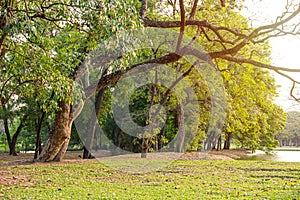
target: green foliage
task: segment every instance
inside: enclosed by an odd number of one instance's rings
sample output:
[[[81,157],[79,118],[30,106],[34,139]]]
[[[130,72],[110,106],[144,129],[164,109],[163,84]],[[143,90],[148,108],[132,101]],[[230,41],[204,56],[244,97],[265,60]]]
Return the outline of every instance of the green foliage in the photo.
[[[223,74],[228,94],[228,105],[227,120],[225,128],[225,132],[233,133],[233,137],[238,145],[239,146],[253,150],[262,149],[268,151],[276,147],[278,144],[274,137],[279,132],[283,129],[285,122],[285,113],[281,108],[273,103],[276,92],[275,80],[271,77],[267,71],[256,67],[248,66],[245,69],[232,64],[228,66],[228,71],[223,72]]]
[[[121,31],[141,27],[141,23],[138,16],[138,9],[141,5],[140,1],[135,0],[125,1],[100,0],[86,1],[71,1],[47,2],[39,1],[12,1],[12,12],[7,14],[7,9],[1,8],[1,15],[9,19],[0,34],[5,38],[0,50],[5,47],[5,54],[1,59],[0,84],[2,105],[0,111],[1,118],[5,117],[12,121],[19,119],[23,115],[34,111],[36,115],[30,116],[27,120],[23,135],[34,136],[36,123],[42,112],[46,112],[46,119],[43,124],[43,136],[47,130],[46,121],[53,120],[57,106],[57,102],[61,100],[71,102],[74,77],[79,67],[90,51],[96,48],[100,42],[109,47],[113,44],[105,44],[108,38]],[[223,77],[226,91],[228,110],[218,110],[218,114],[227,114],[223,135],[231,133],[236,145],[253,150],[262,149],[268,151],[279,145],[273,137],[284,127],[285,113],[273,103],[276,93],[276,88],[274,80],[267,71],[250,65],[241,66],[221,60],[215,60],[216,65],[221,72]],[[209,123],[215,123],[211,111],[212,105],[211,96],[215,91],[209,87],[204,79],[205,75],[193,70],[188,77],[199,101],[199,113],[189,113],[185,115],[200,116],[199,127],[187,127],[193,132],[194,140],[188,148],[190,150],[197,150],[201,148],[206,134],[209,130]],[[228,1],[226,7],[220,7],[218,2],[209,0],[199,2],[199,11],[195,17],[198,21],[205,19],[213,25],[235,28],[242,34],[247,34],[251,31],[245,18],[238,13],[242,6],[242,1]],[[111,93],[116,87],[113,85],[107,88],[99,118],[100,125],[110,140],[126,149],[132,149],[135,153],[139,151],[140,139],[125,134],[115,124],[110,104],[112,100]],[[149,108],[152,96],[154,105],[158,104],[167,90],[158,83],[157,88],[158,92],[155,96],[151,95],[151,90],[144,88],[139,89],[132,95],[130,108],[133,120],[138,124],[144,126],[149,123]],[[164,144],[175,138],[178,130],[176,106],[188,95],[184,91],[178,96],[171,93],[165,106],[167,118],[164,130],[156,130],[159,137],[153,137],[152,146],[160,139]],[[152,44],[153,48],[138,50],[130,52],[114,63],[109,63],[111,72],[127,69],[133,65],[165,54],[167,50],[157,48],[162,44]],[[148,1],[149,12],[147,17],[154,19],[180,19],[179,13],[173,9],[177,7],[168,1]],[[251,43],[239,51],[236,56],[249,57],[266,63],[270,62],[270,48],[267,42],[264,46],[257,48]],[[225,43],[207,42],[208,38],[212,40],[217,39],[211,29],[203,28],[202,32],[196,42],[202,46],[204,50],[211,52],[233,47],[232,43]],[[176,69],[181,68],[178,72],[184,73],[190,67],[185,61],[181,61],[167,65]],[[233,33],[220,31],[225,40],[231,39]],[[185,30],[187,36],[193,38],[192,32],[196,27],[190,27]],[[129,96],[129,88],[124,87],[122,95]],[[192,6],[191,2],[187,2],[186,11],[190,11]],[[80,142],[74,129],[74,143]],[[165,73],[164,79],[168,80],[168,73]],[[183,91],[183,86],[179,84],[179,90]],[[215,104],[223,104],[216,100]],[[222,130],[213,130],[219,132]]]
[[[138,14],[137,10],[138,2],[133,0],[127,1],[113,1],[109,0],[101,1],[96,0],[92,1],[72,1],[64,0],[56,2],[34,1],[18,1],[12,0],[9,10],[6,6],[0,8],[1,22],[2,24],[2,17],[7,18],[4,22],[4,29],[0,31],[1,44],[0,49],[0,86],[1,90],[0,97],[1,102],[0,116],[8,118],[12,121],[18,118],[20,114],[26,113],[23,109],[31,110],[34,106],[36,113],[27,119],[26,131],[33,138],[35,130],[34,125],[41,112],[47,112],[47,117],[54,117],[57,106],[57,102],[62,100],[71,102],[72,98],[71,94],[72,90],[75,72],[85,58],[89,51],[95,49],[98,43],[102,42],[118,31],[130,28],[135,28],[139,26]],[[35,144],[30,139],[30,144]],[[45,130],[45,123],[43,127]]]
[[[274,138],[277,133],[283,128],[285,119],[285,114],[283,110],[273,103],[275,96],[277,95],[275,81],[266,70],[250,65],[246,65],[242,66],[221,60],[215,60],[216,65],[221,71],[224,81],[226,92],[228,109],[225,111],[220,110],[218,114],[227,114],[223,135],[232,134],[232,138],[237,145],[251,150],[262,149],[269,152],[279,144]],[[195,18],[200,20],[205,19],[211,23],[220,26],[232,28],[238,27],[242,34],[249,33],[248,23],[246,19],[237,12],[236,8],[240,8],[240,2],[230,2],[229,6],[225,8],[214,6],[216,4],[211,1],[204,1],[200,8],[202,9]],[[214,90],[209,90],[206,82],[203,78],[206,74],[201,74],[194,70],[188,77],[193,84],[193,88],[197,95],[199,100],[200,112],[198,113],[200,116],[199,129],[194,134],[194,140],[187,149],[191,150],[197,150],[201,148],[210,124],[211,114],[211,105],[210,98]],[[143,126],[147,124],[148,111],[151,94],[150,90],[138,90],[131,99],[131,116],[136,123]],[[163,8],[167,7],[171,10],[173,9],[169,2],[158,3],[152,1],[149,3],[150,11],[147,16],[151,18],[167,19],[172,18],[179,19],[179,12],[174,13],[170,12],[167,14]],[[124,56],[123,67],[145,61],[150,58],[165,54],[160,50],[155,53],[147,48]],[[249,57],[251,52],[251,58],[267,63],[269,62],[270,48],[267,42],[262,48],[252,51],[254,47],[250,44],[239,52],[239,56]],[[175,111],[169,112],[167,107],[168,118],[165,128],[166,139],[169,141],[174,138],[177,132],[177,119]],[[224,48],[221,44],[211,43],[207,43],[207,37],[213,39],[214,35],[209,29],[205,30],[207,35],[201,34],[197,41],[206,50],[210,52]],[[181,66],[182,72],[188,69],[189,66],[183,61],[179,61],[171,66]],[[177,98],[169,98],[168,105],[177,105],[181,100]],[[186,35],[193,37],[192,32],[193,28],[186,28]],[[156,102],[165,91],[160,87],[160,93],[155,96]],[[229,40],[231,36],[230,32],[221,36]],[[225,43],[226,48],[231,48],[233,44]],[[139,139],[134,139],[134,144],[138,144]],[[126,91],[126,87],[120,90]],[[125,93],[121,95],[129,95]]]
[[[276,135],[276,137],[279,141],[280,142],[280,146],[300,146],[300,127],[299,123],[300,117],[300,112],[296,111],[290,111],[286,114],[288,114],[286,121],[286,125],[283,130]]]

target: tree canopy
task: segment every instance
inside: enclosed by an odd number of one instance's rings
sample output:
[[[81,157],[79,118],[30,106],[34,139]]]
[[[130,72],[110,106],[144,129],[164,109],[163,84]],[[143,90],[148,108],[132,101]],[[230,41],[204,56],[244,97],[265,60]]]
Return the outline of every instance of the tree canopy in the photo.
[[[297,34],[297,25],[293,21],[300,12],[300,5],[292,1],[287,3],[286,11],[272,23],[255,28],[238,12],[243,6],[242,1],[175,1],[119,0],[89,1],[63,0],[57,1],[23,1],[9,0],[1,2],[0,21],[0,50],[1,116],[6,127],[6,134],[9,141],[12,134],[7,128],[17,118],[20,126],[32,130],[36,125],[37,139],[42,127],[52,126],[47,141],[43,142],[43,149],[36,161],[62,160],[69,143],[73,122],[81,112],[87,100],[102,92],[98,99],[93,100],[97,108],[97,118],[104,130],[108,130],[106,137],[119,147],[136,152],[160,149],[170,141],[177,138],[173,145],[178,151],[195,150],[205,147],[209,139],[210,147],[214,147],[219,137],[227,143],[224,147],[229,148],[228,144],[232,139],[239,146],[253,150],[259,149],[270,150],[278,145],[275,135],[284,128],[285,115],[283,110],[273,103],[276,93],[276,85],[268,70],[272,70],[290,79],[293,84],[291,96],[299,100],[293,92],[295,86],[298,82],[288,76],[285,72],[299,72],[299,69],[272,65],[269,57],[270,53],[269,38],[289,34]],[[138,88],[130,98],[130,112],[134,122],[142,126],[151,125],[152,118],[152,108],[159,110],[153,116],[160,116],[164,111],[167,115],[164,126],[147,136],[133,136],[120,129],[115,122],[111,106],[113,92],[118,89],[118,82],[138,69],[150,65],[165,65],[175,70],[177,75],[171,88],[167,88],[157,82]],[[180,85],[181,80],[188,80],[196,96],[198,108],[197,112],[191,108],[187,87]],[[137,30],[162,38],[154,42],[145,35],[136,35],[135,40],[126,41],[127,35],[119,34]],[[105,57],[98,57],[93,68],[85,68],[86,60],[92,57],[99,46],[106,47],[99,52]],[[81,83],[81,101],[73,101],[76,88],[74,82]],[[185,125],[183,120],[194,115],[198,125]],[[212,84],[216,88],[223,88],[225,100],[212,97],[222,92],[213,89]],[[211,109],[217,109],[221,117],[226,115],[223,127],[221,121],[214,120],[216,111]],[[199,63],[213,67],[200,71],[196,69]],[[172,90],[175,86],[181,89],[181,94],[176,96]],[[189,144],[180,143],[184,138],[194,138]],[[223,80],[214,77],[215,71]],[[169,80],[168,73],[161,79]],[[148,42],[147,47],[137,46]],[[124,95],[129,94],[123,87]],[[83,143],[90,141],[85,137]],[[83,122],[89,119],[83,116]],[[16,139],[19,133],[15,129]],[[187,59],[195,61],[190,64]],[[207,77],[214,81],[209,83]],[[193,132],[189,137],[188,131]],[[292,21],[292,25],[285,25]],[[92,133],[87,136],[94,137]]]

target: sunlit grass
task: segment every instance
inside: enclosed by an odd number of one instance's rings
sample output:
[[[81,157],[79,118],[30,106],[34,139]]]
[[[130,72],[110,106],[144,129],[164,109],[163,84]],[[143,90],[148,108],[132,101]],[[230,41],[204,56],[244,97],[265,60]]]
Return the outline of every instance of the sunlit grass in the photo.
[[[0,198],[7,199],[300,199],[300,163],[289,163],[265,161],[213,161],[197,160],[195,161],[177,161],[169,166],[156,171],[143,174],[123,172],[109,168],[100,163],[62,164],[40,165],[28,165],[9,167],[0,167]]]

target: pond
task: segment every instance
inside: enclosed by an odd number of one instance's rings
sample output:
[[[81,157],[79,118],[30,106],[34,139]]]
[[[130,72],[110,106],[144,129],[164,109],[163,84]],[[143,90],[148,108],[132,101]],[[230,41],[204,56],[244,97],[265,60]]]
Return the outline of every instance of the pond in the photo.
[[[263,153],[260,152],[254,155],[250,155],[245,157],[242,157],[241,160],[271,160],[276,161],[293,162],[300,162],[300,151],[284,151],[280,150],[282,151],[275,151],[271,154],[267,154]]]

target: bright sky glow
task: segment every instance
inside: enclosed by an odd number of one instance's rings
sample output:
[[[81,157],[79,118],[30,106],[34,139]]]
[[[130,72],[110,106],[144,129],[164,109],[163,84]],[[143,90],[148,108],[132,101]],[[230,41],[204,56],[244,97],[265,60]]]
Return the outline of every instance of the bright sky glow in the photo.
[[[273,38],[269,41],[272,47],[272,52],[271,54],[273,65],[280,67],[292,68],[296,68],[300,69],[300,65],[299,61],[300,57],[300,35],[294,36],[285,36],[278,38]],[[274,22],[278,16],[279,16],[284,12],[287,1],[285,0],[245,0],[245,5],[249,8],[242,11],[243,15],[247,17],[251,18],[254,27],[256,27],[270,23]],[[274,73],[272,73],[276,79],[278,85],[282,85],[278,90],[280,96],[276,99],[276,103],[281,106],[286,110],[300,110],[300,104],[292,100],[291,99],[289,94],[292,83],[286,78]],[[296,80],[300,81],[300,73],[291,73],[287,75],[289,75],[296,79]],[[296,5],[300,3],[300,0],[293,0],[293,4]],[[298,23],[300,20],[300,16],[293,21]]]

